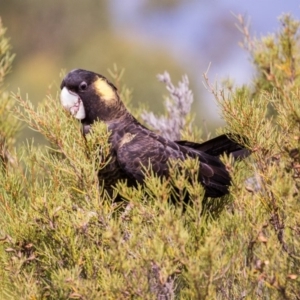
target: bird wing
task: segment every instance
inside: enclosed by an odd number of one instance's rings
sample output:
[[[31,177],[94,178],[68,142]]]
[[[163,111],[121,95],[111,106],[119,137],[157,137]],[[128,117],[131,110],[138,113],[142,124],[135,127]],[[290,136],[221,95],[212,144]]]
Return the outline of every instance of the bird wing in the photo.
[[[137,130],[131,130],[130,133],[125,133],[118,147],[117,154],[117,158],[119,165],[130,177],[134,177],[138,182],[143,183],[145,169],[151,167],[154,173],[160,176],[168,176],[168,160],[171,158],[184,160],[184,155],[179,150],[179,146],[174,147],[163,138],[143,128],[137,128]]]
[[[138,182],[142,183],[144,179],[144,171],[151,166],[152,171],[159,176],[168,176],[169,172],[169,159],[178,159],[183,160],[189,157],[194,158],[198,158],[200,162],[199,180],[205,187],[207,196],[216,197],[226,194],[230,183],[230,177],[224,165],[219,158],[200,151],[195,150],[186,146],[182,146],[175,142],[166,139],[142,127],[138,127],[124,134],[118,146],[117,153],[117,158],[120,168],[127,174],[129,178],[133,178]]]

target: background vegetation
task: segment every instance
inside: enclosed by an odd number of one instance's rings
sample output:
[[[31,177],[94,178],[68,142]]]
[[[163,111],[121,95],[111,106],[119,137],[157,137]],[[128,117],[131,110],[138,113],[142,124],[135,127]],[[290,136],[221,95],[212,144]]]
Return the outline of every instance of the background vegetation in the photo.
[[[43,2],[36,0],[14,1],[0,0],[1,16],[8,30],[15,53],[20,53],[16,57],[14,64],[14,72],[8,74],[9,89],[16,92],[19,88],[29,94],[34,104],[44,98],[50,92],[51,88],[58,89],[60,83],[57,77],[62,68],[69,71],[76,68],[80,68],[97,71],[106,76],[110,75],[107,71],[115,63],[126,70],[126,82],[134,94],[134,99],[141,99],[144,105],[151,105],[155,112],[162,108],[162,96],[165,87],[155,79],[157,71],[162,72],[166,69],[174,75],[172,76],[178,78],[185,72],[169,51],[155,42],[145,39],[143,43],[133,34],[127,34],[126,30],[119,32],[115,29],[115,19],[112,14],[111,1],[85,0],[87,1],[69,0],[63,2],[56,0]],[[30,131],[25,126],[17,139],[23,141],[27,138],[34,138],[38,143],[45,142],[42,136],[36,132]],[[30,69],[35,71],[28,75]]]
[[[84,141],[80,131],[80,124],[61,109],[55,85],[49,95],[36,109],[23,93],[10,97],[2,85],[0,107],[1,157],[0,192],[0,299],[300,299],[299,257],[300,228],[299,195],[299,133],[300,115],[299,92],[300,53],[299,44],[299,22],[286,15],[281,17],[278,32],[259,39],[253,38],[240,18],[240,28],[245,38],[243,45],[250,53],[256,72],[253,84],[236,88],[229,82],[217,90],[206,77],[207,86],[216,97],[227,125],[222,131],[245,137],[243,141],[253,153],[249,159],[234,164],[229,156],[223,158],[233,178],[230,196],[218,199],[203,199],[203,188],[192,179],[192,183],[174,167],[172,174],[172,184],[149,174],[143,187],[132,189],[120,182],[116,188],[125,200],[116,204],[99,185],[97,173],[107,163],[109,148],[107,140],[109,134],[101,123],[95,125],[93,132]],[[15,115],[48,139],[50,147],[33,145],[29,142],[20,148],[14,149],[15,136],[20,126]],[[0,37],[0,80],[1,84],[9,69],[13,58],[10,52],[8,40],[1,24]],[[116,69],[111,75],[120,88],[122,97],[130,107],[130,93],[120,82]],[[182,136],[199,136],[191,125],[191,116],[187,116],[186,127],[181,131]],[[176,205],[170,204],[168,200],[175,184],[178,190]],[[194,175],[197,171],[197,162],[189,161],[183,163]],[[191,205],[183,208],[184,189],[191,194]],[[195,135],[190,134],[191,127]]]
[[[35,106],[46,97],[51,89],[58,89],[60,83],[58,77],[62,68],[67,71],[77,68],[82,68],[99,72],[107,77],[114,63],[125,70],[125,82],[132,92],[132,101],[135,107],[142,103],[156,113],[163,111],[162,95],[166,94],[164,85],[156,80],[156,75],[167,70],[175,83],[186,73],[195,97],[192,109],[198,113],[194,124],[206,128],[206,133],[215,131],[216,127],[224,125],[219,115],[216,103],[210,93],[203,88],[202,73],[210,66],[209,74],[212,81],[221,80],[229,75],[239,84],[249,81],[252,71],[247,54],[238,46],[241,36],[235,25],[235,14],[246,13],[252,18],[251,31],[261,34],[271,32],[277,28],[276,19],[281,12],[292,12],[296,17],[300,17],[298,0],[280,1],[265,0],[258,5],[255,1],[242,1],[220,0],[211,1],[199,0],[131,0],[125,5],[123,0],[67,0],[63,2],[58,0],[47,1],[33,0],[0,0],[0,13],[16,57],[13,66],[13,72],[7,75],[6,83],[7,90],[17,93],[18,89],[29,95]],[[25,125],[17,138],[18,143],[33,137],[39,143],[45,141],[39,133],[29,130]]]

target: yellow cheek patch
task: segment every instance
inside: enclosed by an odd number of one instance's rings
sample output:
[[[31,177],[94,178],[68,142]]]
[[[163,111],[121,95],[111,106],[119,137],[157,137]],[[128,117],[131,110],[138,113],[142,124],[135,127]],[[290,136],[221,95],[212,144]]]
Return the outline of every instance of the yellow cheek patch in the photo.
[[[100,78],[98,78],[93,84],[97,94],[101,97],[101,99],[105,101],[107,104],[114,103],[115,103],[117,96],[116,98],[116,93],[113,89],[104,79]]]
[[[120,148],[125,144],[130,142],[136,135],[137,134],[126,133],[123,137],[121,141],[119,146]]]

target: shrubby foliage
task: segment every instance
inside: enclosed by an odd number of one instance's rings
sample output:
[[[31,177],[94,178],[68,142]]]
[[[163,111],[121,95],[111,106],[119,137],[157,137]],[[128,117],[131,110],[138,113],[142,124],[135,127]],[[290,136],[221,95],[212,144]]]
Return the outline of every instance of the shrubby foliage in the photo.
[[[245,37],[245,45],[250,54],[257,72],[253,85],[235,88],[229,83],[222,89],[214,89],[207,80],[208,87],[215,95],[227,124],[223,131],[235,134],[253,153],[249,159],[233,164],[231,157],[222,157],[233,178],[230,196],[217,199],[203,199],[203,188],[194,179],[198,162],[187,160],[183,169],[189,169],[192,180],[187,180],[184,172],[173,167],[172,183],[155,177],[150,170],[144,186],[133,190],[120,181],[115,192],[121,194],[124,200],[115,204],[99,184],[97,174],[109,159],[108,133],[102,123],[94,125],[92,133],[83,139],[78,122],[64,112],[56,96],[49,96],[35,109],[29,100],[17,95],[8,101],[8,94],[1,90],[0,114],[2,168],[0,174],[0,299],[300,299],[299,258],[300,227],[299,196],[300,142],[299,129],[300,119],[299,88],[300,57],[299,40],[299,23],[286,15],[281,18],[280,29],[276,34],[257,40],[250,37],[242,19],[240,25]],[[18,125],[11,113],[11,104],[17,102],[13,114],[44,135],[52,147],[38,147],[29,143],[19,150],[13,150],[13,141]],[[0,83],[10,67],[12,58],[2,26],[0,26]],[[191,117],[187,115],[180,135],[191,136]],[[186,188],[191,196],[191,205],[183,206]],[[122,88],[122,95],[129,104],[129,90]],[[168,202],[171,193],[177,200],[177,206]],[[172,184],[178,186],[175,193]]]
[[[189,115],[193,101],[193,94],[189,87],[189,81],[187,76],[183,76],[182,81],[178,83],[178,87],[176,87],[172,84],[170,76],[167,72],[163,72],[165,73],[157,76],[160,81],[166,84],[166,87],[170,94],[170,97],[167,97],[164,104],[166,109],[166,115],[164,116],[157,117],[151,112],[144,111],[141,115],[142,120],[151,128],[166,138],[172,140],[180,140],[182,130],[187,127],[187,116]]]

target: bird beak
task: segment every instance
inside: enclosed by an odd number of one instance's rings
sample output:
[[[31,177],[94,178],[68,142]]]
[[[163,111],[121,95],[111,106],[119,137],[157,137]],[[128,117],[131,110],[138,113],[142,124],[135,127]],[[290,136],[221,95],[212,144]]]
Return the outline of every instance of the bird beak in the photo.
[[[60,96],[61,103],[65,109],[69,111],[74,117],[80,120],[84,119],[86,115],[85,110],[83,103],[81,99],[77,94],[70,91],[65,87],[62,88]]]

